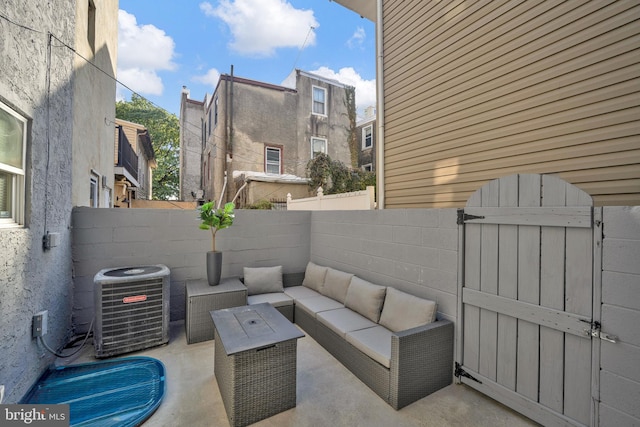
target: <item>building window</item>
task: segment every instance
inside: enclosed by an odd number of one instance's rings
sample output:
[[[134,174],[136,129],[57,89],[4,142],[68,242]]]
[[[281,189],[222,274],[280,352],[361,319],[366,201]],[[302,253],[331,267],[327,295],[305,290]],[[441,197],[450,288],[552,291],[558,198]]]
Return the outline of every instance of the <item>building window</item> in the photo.
[[[314,159],[317,153],[322,153],[327,154],[327,140],[322,138],[311,138],[311,158]]]
[[[91,177],[90,178],[90,189],[89,202],[89,206],[95,208],[99,207],[98,190],[98,176],[92,173]]]
[[[217,95],[214,101],[214,126],[217,126],[218,122],[218,111],[219,97],[218,99]]]
[[[373,125],[368,125],[362,129],[362,149],[364,149],[371,148],[373,144]]]
[[[319,87],[313,86],[313,94],[312,113],[319,115],[327,115],[326,110],[326,89]]]
[[[212,121],[212,113],[211,108],[208,113],[208,133],[209,137],[211,135]]]
[[[25,173],[25,162],[27,121],[0,101],[0,227],[24,225]]]
[[[369,172],[373,171],[373,166],[370,162],[369,164],[362,165],[362,169],[363,171],[367,171]]]
[[[281,157],[282,149],[275,147],[265,147],[265,169],[266,173],[271,174],[281,174],[282,169],[281,168],[282,164],[281,160],[282,156]]]

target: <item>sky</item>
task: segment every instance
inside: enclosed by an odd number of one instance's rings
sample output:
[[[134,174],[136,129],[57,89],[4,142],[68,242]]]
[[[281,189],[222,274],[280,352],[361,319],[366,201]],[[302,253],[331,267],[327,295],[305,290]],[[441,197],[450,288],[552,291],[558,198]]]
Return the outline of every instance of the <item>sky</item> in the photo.
[[[358,116],[362,117],[364,108],[375,105],[375,24],[336,3],[328,0],[215,0],[203,1],[144,0],[119,0],[117,80],[125,86],[118,85],[118,99],[130,99],[130,89],[171,113],[179,115],[181,90],[184,85],[189,89],[191,99],[203,101],[207,93],[213,94],[220,74],[231,74],[231,65],[236,76],[278,85],[296,68],[336,80],[356,88],[356,104]]]

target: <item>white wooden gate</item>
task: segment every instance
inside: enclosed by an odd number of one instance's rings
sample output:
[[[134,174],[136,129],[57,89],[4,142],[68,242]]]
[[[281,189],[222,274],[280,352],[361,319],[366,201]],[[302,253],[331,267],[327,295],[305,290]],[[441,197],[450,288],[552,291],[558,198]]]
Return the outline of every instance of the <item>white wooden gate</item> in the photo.
[[[460,332],[458,336],[456,374],[459,380],[545,425],[596,425],[599,381],[599,340],[592,340],[592,334],[598,334],[600,293],[601,210],[592,208],[592,198],[580,189],[552,176],[540,175],[514,175],[490,182],[471,196],[464,209],[459,211],[460,240],[459,285],[459,314]]]

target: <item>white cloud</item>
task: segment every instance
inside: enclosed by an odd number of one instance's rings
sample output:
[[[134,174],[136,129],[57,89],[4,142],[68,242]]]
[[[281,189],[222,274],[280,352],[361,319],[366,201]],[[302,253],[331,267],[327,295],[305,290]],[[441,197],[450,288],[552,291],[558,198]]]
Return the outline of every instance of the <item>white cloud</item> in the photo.
[[[137,68],[131,68],[118,71],[118,80],[122,82],[137,93],[152,95],[162,95],[164,86],[161,79],[154,71]]]
[[[240,54],[248,56],[266,57],[273,56],[277,48],[300,48],[315,44],[315,33],[311,28],[318,28],[319,24],[315,18],[312,10],[295,9],[290,3],[284,0],[221,0],[216,8],[208,2],[200,3],[200,9],[208,16],[221,19],[229,28],[233,38],[228,47]]]
[[[193,81],[211,86],[213,89],[217,86],[220,75],[220,73],[217,69],[213,68],[208,70],[206,74],[192,77],[192,81]]]
[[[363,47],[363,44],[366,38],[366,33],[363,27],[358,27],[352,36],[346,43],[348,47],[352,49],[358,47]]]
[[[346,85],[355,87],[356,91],[356,107],[358,116],[362,117],[365,108],[369,106],[376,106],[376,79],[365,80],[351,67],[342,68],[337,72],[336,72],[325,66],[309,72],[330,79],[336,80]]]
[[[173,61],[175,45],[174,41],[162,30],[152,25],[138,25],[135,16],[119,9],[118,18],[118,53],[117,76],[118,80],[140,94],[161,95],[164,88],[162,80],[156,72],[162,70],[173,70],[177,67]]]

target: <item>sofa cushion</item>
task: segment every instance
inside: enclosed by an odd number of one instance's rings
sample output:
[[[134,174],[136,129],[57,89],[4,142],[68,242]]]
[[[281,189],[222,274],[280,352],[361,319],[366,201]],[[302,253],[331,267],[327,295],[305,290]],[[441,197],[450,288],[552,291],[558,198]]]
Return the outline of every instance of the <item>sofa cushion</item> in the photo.
[[[386,291],[386,287],[373,284],[360,278],[354,276],[351,281],[346,297],[345,306],[364,316],[375,323],[379,321],[381,311]]]
[[[376,326],[375,323],[357,313],[347,308],[342,308],[338,309],[319,312],[316,317],[318,321],[343,338],[345,338],[345,333]]]
[[[388,288],[385,299],[379,323],[394,332],[401,331],[433,322],[436,317],[436,303],[432,301],[414,296],[403,292],[393,288]]]
[[[288,306],[293,305],[294,301],[291,297],[282,292],[277,292],[275,293],[267,293],[255,295],[250,295],[247,299],[249,305],[264,303],[270,303],[273,307],[277,307]]]
[[[344,308],[343,304],[331,298],[324,296],[318,296],[314,297],[302,298],[295,301],[298,308],[303,310],[315,318],[317,313],[329,310]]]
[[[321,296],[321,294],[314,290],[304,286],[294,286],[290,287],[285,287],[283,292],[296,301],[299,299],[312,297]]]
[[[305,272],[305,277],[304,277],[302,285],[312,289],[320,293],[324,284],[325,276],[327,271],[327,267],[317,265],[312,262],[308,262]]]
[[[348,290],[353,274],[343,272],[329,267],[326,273],[323,286],[321,289],[322,294],[342,303],[344,305]]]
[[[275,266],[273,267],[262,267],[252,268],[244,267],[244,283],[247,288],[247,295],[253,295],[276,292],[283,292],[282,271],[282,266]]]
[[[374,327],[346,333],[346,340],[355,347],[362,352],[387,368],[390,368],[392,332],[386,328],[378,325]]]

